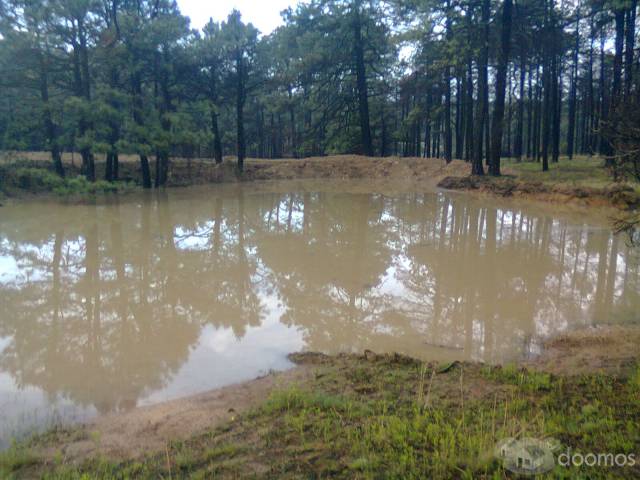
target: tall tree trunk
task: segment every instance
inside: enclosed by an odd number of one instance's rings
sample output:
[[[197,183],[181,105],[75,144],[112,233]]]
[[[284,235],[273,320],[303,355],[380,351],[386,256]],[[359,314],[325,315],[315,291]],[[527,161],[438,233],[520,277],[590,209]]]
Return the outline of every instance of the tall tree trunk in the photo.
[[[573,56],[573,61],[570,84],[567,134],[567,155],[570,160],[573,156],[575,139],[574,141],[575,130],[576,110],[578,71],[579,41],[580,37],[579,30],[580,14],[578,5],[576,16],[576,23],[575,42]]]
[[[525,98],[526,62],[526,57],[524,48],[522,48],[520,60],[519,95],[517,118],[516,135],[514,143],[514,154],[518,161],[521,160],[523,153],[524,120]]]
[[[600,77],[599,82],[600,106],[598,127],[599,137],[599,155],[606,156],[610,154],[609,148],[609,144],[605,137],[602,133],[604,125],[608,119],[608,105],[606,71],[607,73],[605,57],[606,58],[605,44],[606,38],[606,32],[602,28],[600,40]]]
[[[527,103],[528,107],[527,110],[527,125],[526,148],[526,155],[527,159],[532,158],[533,154],[533,134],[534,102],[532,79],[533,75],[533,68],[530,64],[528,74]]]
[[[144,129],[144,122],[142,114],[143,110],[142,85],[139,72],[134,72],[131,79],[132,84],[133,108],[133,116],[134,122],[139,129]],[[140,158],[141,173],[143,188],[148,189],[152,187],[149,163],[146,153],[142,153],[144,148],[140,148],[139,158]],[[141,142],[139,138],[137,142]]]
[[[484,175],[484,170],[482,161],[483,155],[483,140],[485,120],[488,115],[488,96],[485,94],[488,87],[488,64],[490,0],[483,0],[482,5],[482,23],[483,27],[482,44],[478,66],[478,106],[476,114],[476,123],[474,129],[475,137],[472,167],[472,175]]]
[[[563,88],[562,73],[562,69],[558,61],[558,55],[554,55],[554,69],[553,76],[554,80],[553,89],[553,108],[552,141],[552,161],[556,164],[559,160],[560,132],[561,125],[562,105],[562,94]]]
[[[291,154],[294,158],[298,157],[296,132],[295,115],[293,100],[292,86],[288,84],[288,97],[289,101],[288,105],[290,121],[291,149]]]
[[[445,59],[444,80],[445,111],[444,114],[444,134],[445,138],[444,145],[444,156],[446,163],[450,163],[452,160],[452,140],[451,117],[451,67],[448,59]],[[450,0],[446,0],[445,14],[446,16],[446,36],[448,42],[451,38]]]
[[[219,164],[223,161],[223,154],[218,122],[218,95],[217,74],[215,65],[210,65],[209,91],[210,111],[212,135],[213,135],[213,155],[216,163]]]
[[[81,95],[88,104],[91,101],[90,78],[86,32],[84,24],[84,18],[77,18],[79,45],[79,55],[81,67]],[[96,178],[95,171],[95,161],[91,146],[87,144],[85,138],[85,143],[81,149],[82,162],[83,168],[83,173],[89,181],[94,182]],[[81,135],[85,135],[93,127],[92,123],[89,119],[85,118],[83,112],[80,127]]]
[[[53,164],[56,172],[59,176],[64,177],[65,173],[59,146],[58,141],[57,126],[54,122],[49,99],[49,79],[47,61],[44,57],[43,53],[39,52],[40,95],[43,109],[43,119],[47,140],[51,154]]]
[[[629,96],[632,86],[634,65],[633,64],[634,57],[635,35],[636,12],[637,8],[637,0],[632,0],[630,7],[627,11],[626,16],[626,23],[625,68],[625,98]]]
[[[467,65],[466,94],[465,117],[466,124],[465,129],[465,161],[471,161],[473,156],[474,126],[473,91],[474,93],[473,80],[473,67],[471,57],[469,57]]]
[[[548,5],[545,1],[545,43],[543,47],[543,84],[544,90],[543,113],[542,150],[542,171],[549,171],[549,164],[548,160],[551,129],[554,117],[553,99],[554,69],[555,49],[553,43],[555,39],[555,31],[554,2],[551,0]]]
[[[444,158],[447,164],[452,161],[452,140],[451,117],[451,89],[450,68],[448,65],[445,69],[445,76],[444,83],[445,85],[444,106]]]
[[[237,75],[236,94],[236,109],[237,131],[237,167],[239,172],[242,173],[244,169],[245,150],[246,150],[244,126],[244,117],[243,119],[245,96],[245,77],[243,56],[242,52],[238,50],[236,53],[236,71]]]
[[[456,75],[456,113],[455,124],[456,128],[455,143],[455,159],[462,159],[463,157],[464,123],[463,119],[464,115],[464,99],[465,95],[464,88],[464,77],[460,75]]]
[[[534,137],[532,141],[532,149],[533,147],[532,155],[538,163],[540,160],[541,150],[540,146],[541,142],[542,120],[543,93],[544,74],[541,80],[540,67],[536,66],[535,98],[534,103]],[[541,59],[541,63],[544,64],[544,59]]]
[[[615,114],[616,107],[620,104],[621,97],[622,77],[623,58],[625,26],[625,9],[617,9],[615,12],[615,28],[616,32],[615,41],[615,51],[613,69],[612,86],[611,105],[610,114]]]
[[[364,42],[361,29],[362,28],[360,14],[361,0],[356,0],[354,5],[353,18],[354,49],[356,66],[356,70],[360,124],[362,149],[365,156],[373,156],[373,148],[371,136],[369,113],[368,96],[365,61],[364,60]]]
[[[506,77],[509,58],[511,38],[512,8],[512,0],[504,0],[502,18],[501,46],[496,77],[496,88],[491,135],[492,141],[490,155],[489,174],[493,176],[500,176],[500,166],[505,100]]]
[[[589,58],[587,76],[587,92],[588,102],[587,106],[589,113],[589,120],[587,141],[589,154],[593,154],[597,148],[596,141],[597,137],[594,132],[597,124],[596,119],[595,91],[593,83],[594,50],[594,44],[595,32],[593,14],[590,19],[590,39]]]
[[[212,104],[210,107],[211,123],[212,132],[213,136],[213,153],[215,161],[218,164],[222,163],[223,159],[222,146],[220,136],[218,121],[218,117],[217,106]]]
[[[612,85],[612,89],[610,101],[608,120],[614,123],[618,121],[617,109],[621,101],[622,91],[622,76],[625,24],[625,9],[619,8],[614,11],[616,36],[615,37],[615,50],[613,68]],[[605,165],[611,168],[614,164],[613,153],[613,146],[609,140],[605,138]]]
[[[169,62],[168,55],[168,49],[165,45],[163,57],[158,60],[160,60],[159,83],[161,97],[159,110],[161,127],[167,137],[170,138],[171,122],[169,116],[171,109],[171,95],[169,89],[167,67]],[[155,183],[156,188],[161,186],[165,186],[168,179],[170,145],[163,145],[158,151],[156,161],[157,169]]]

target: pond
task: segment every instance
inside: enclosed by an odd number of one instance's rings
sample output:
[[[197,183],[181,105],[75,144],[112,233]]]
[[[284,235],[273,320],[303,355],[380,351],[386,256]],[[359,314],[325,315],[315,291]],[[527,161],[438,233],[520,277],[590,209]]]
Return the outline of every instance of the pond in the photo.
[[[29,202],[0,208],[0,444],[6,445],[10,437],[58,422],[84,420],[101,413],[125,410],[219,387],[292,366],[286,356],[293,351],[348,352],[397,352],[439,362],[457,359],[498,363],[521,359],[539,352],[541,339],[568,330],[601,324],[638,322],[640,307],[639,259],[621,237],[613,236],[605,219],[583,213],[554,213],[553,208],[432,190],[413,192],[375,189],[364,182],[291,182],[214,186],[137,194],[92,205],[68,205],[51,202]]]

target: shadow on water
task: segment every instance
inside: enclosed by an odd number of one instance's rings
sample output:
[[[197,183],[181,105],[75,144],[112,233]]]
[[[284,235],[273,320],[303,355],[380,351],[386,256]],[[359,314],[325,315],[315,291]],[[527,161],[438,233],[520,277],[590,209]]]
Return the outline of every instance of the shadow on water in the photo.
[[[323,191],[319,188],[255,192],[248,185],[145,195],[134,201],[84,206],[25,204],[3,209],[0,231],[0,439],[45,423],[34,411],[81,419],[100,413],[122,410],[247,379],[271,368],[287,368],[286,354],[299,348],[332,353],[343,351],[395,351],[432,360],[468,359],[496,363],[520,358],[536,351],[540,338],[559,332],[604,323],[636,322],[640,304],[638,259],[607,228],[585,217],[557,216],[466,196],[433,192],[390,195]]]

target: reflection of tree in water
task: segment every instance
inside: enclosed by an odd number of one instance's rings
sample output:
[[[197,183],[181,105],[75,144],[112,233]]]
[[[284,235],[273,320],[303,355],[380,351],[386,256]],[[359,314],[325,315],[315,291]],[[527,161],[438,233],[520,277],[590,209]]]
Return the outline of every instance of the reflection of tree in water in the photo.
[[[331,195],[320,193],[299,195],[275,195],[268,210],[259,216],[265,221],[258,244],[258,254],[271,273],[270,281],[276,286],[280,299],[286,310],[281,320],[286,324],[304,327],[306,339],[315,350],[333,351],[337,348],[357,348],[373,335],[371,320],[385,300],[374,292],[374,287],[379,284],[391,261],[386,224],[382,219],[384,201],[381,196],[361,195]]]
[[[262,215],[267,224],[263,239],[258,241],[260,258],[270,269],[286,310],[283,320],[289,324],[303,326],[309,349],[327,351],[370,348],[381,350],[401,349],[413,354],[463,357],[497,361],[515,351],[528,351],[533,335],[547,335],[561,329],[605,322],[617,311],[638,304],[638,297],[629,298],[629,286],[638,282],[637,266],[624,261],[625,275],[620,279],[617,240],[607,232],[574,225],[542,215],[485,207],[468,198],[421,194],[387,198],[365,195],[361,197],[317,194],[276,196],[269,211]],[[583,244],[584,237],[596,237],[602,248],[596,255],[598,269]],[[625,292],[623,303],[616,300]]]
[[[39,271],[38,279],[16,289],[3,287],[0,293],[1,302],[9,309],[3,315],[1,336],[10,336],[12,341],[0,356],[0,369],[10,372],[19,386],[33,385],[41,388],[49,395],[62,394],[83,405],[93,405],[100,411],[129,408],[146,392],[162,387],[187,358],[189,346],[197,340],[199,327],[172,305],[166,291],[153,287],[152,278],[159,283],[166,281],[162,270],[152,271],[153,248],[148,217],[144,208],[136,242],[134,232],[128,232],[128,237],[142,255],[134,257],[123,254],[121,224],[116,213],[108,224],[98,224],[93,207],[89,211],[83,218],[84,227],[72,233],[68,226],[57,232],[52,240],[46,237],[28,247],[37,247],[41,253],[39,258],[29,255],[23,260]],[[17,243],[4,250],[20,260],[22,251],[33,250]]]
[[[300,328],[309,349],[325,351],[353,350],[402,351],[415,355],[500,360],[505,354],[528,349],[532,336],[570,327],[636,318],[640,302],[638,261],[629,261],[625,246],[604,231],[534,213],[489,207],[468,197],[436,194],[384,195],[333,193],[250,193],[236,186],[208,196],[150,195],[139,205],[131,203],[83,207],[64,207],[59,215],[45,215],[25,206],[17,218],[3,217],[0,235],[0,254],[18,261],[18,275],[0,278],[0,336],[9,338],[9,344],[0,354],[0,369],[9,372],[20,386],[37,385],[50,395],[63,394],[76,402],[106,411],[129,407],[149,393],[163,387],[188,358],[204,324],[231,329],[240,339],[250,326],[259,326],[278,302],[282,308],[281,322]]]
[[[230,327],[238,339],[244,336],[247,327],[260,325],[262,318],[262,307],[259,296],[263,283],[253,242],[254,228],[248,219],[246,194],[239,190],[234,195],[216,198],[203,204],[200,199],[189,202],[188,208],[182,210],[183,214],[177,219],[175,240],[180,248],[180,260],[178,268],[173,271],[173,277],[182,301],[181,305],[191,316],[218,327]]]

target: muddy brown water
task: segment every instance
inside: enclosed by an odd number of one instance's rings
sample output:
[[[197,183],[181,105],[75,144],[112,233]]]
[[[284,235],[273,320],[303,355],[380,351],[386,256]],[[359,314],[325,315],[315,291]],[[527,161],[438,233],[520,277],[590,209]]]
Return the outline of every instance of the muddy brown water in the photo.
[[[525,358],[538,353],[541,339],[562,332],[602,324],[637,324],[640,310],[640,280],[638,255],[628,248],[624,238],[612,236],[605,217],[579,212],[556,213],[552,207],[522,205],[504,200],[430,190],[419,192],[375,188],[363,182],[289,182],[201,187],[135,195],[91,205],[69,205],[38,201],[0,208],[0,444],[6,445],[10,437],[61,422],[84,420],[101,413],[120,411],[201,392],[291,366],[286,354],[302,350],[329,352],[398,352],[430,360],[446,361],[459,359],[498,363]]]

